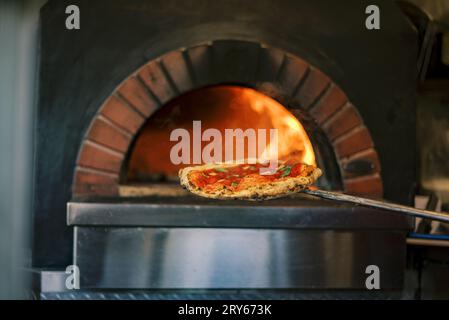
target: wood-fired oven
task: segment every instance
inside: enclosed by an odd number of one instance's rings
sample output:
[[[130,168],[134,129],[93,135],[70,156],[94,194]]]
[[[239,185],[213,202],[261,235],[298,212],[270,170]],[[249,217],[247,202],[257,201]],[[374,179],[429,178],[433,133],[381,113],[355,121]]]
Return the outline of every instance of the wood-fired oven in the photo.
[[[317,184],[319,188],[410,204],[413,196],[415,179],[415,130],[414,81],[417,33],[393,1],[378,1],[382,6],[382,30],[367,30],[364,25],[364,1],[352,1],[343,7],[335,1],[154,1],[80,1],[81,19],[81,30],[65,30],[64,25],[66,1],[49,1],[41,11],[41,46],[35,201],[34,251],[33,264],[35,268],[65,270],[67,265],[75,264],[80,268],[81,289],[180,290],[246,290],[253,294],[277,294],[286,289],[294,293],[332,291],[376,295],[365,288],[366,266],[377,265],[381,271],[381,294],[396,294],[401,291],[405,261],[405,237],[411,225],[410,219],[382,211],[333,202],[303,195],[262,202],[204,200],[188,194],[176,182],[176,173],[180,166],[170,163],[170,130],[181,127],[190,130],[193,121],[202,121],[203,128],[279,128],[281,148],[298,150],[301,156],[315,162],[325,173]]]

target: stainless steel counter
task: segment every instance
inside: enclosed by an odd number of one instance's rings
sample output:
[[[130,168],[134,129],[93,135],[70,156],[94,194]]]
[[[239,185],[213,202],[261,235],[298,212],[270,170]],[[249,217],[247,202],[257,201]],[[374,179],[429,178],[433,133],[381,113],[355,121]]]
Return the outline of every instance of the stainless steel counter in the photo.
[[[381,290],[399,290],[402,286],[406,249],[405,237],[411,225],[411,219],[393,213],[323,200],[304,195],[294,197],[262,202],[224,201],[187,197],[167,199],[149,198],[133,202],[129,199],[113,200],[98,200],[94,202],[72,202],[68,204],[68,224],[74,226],[74,262],[80,269],[82,289],[310,289],[316,290],[332,289],[368,291],[365,286],[367,265],[379,266]]]
[[[310,228],[325,229],[329,228],[336,229],[408,229],[413,227],[412,219],[405,217],[398,213],[364,207],[352,204],[326,200],[303,194],[299,194],[295,196],[267,201],[213,200],[194,196],[178,197],[151,197],[136,199],[101,199],[94,202],[69,202],[67,209],[67,224],[81,226],[129,226],[162,227],[203,227],[238,228],[276,228],[297,229]]]

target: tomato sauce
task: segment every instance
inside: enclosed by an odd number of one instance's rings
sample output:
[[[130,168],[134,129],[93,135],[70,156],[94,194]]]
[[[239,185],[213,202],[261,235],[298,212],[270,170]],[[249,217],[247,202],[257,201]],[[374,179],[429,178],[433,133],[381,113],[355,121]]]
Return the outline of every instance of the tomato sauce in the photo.
[[[257,181],[257,183],[265,183],[290,177],[296,177],[302,174],[304,166],[300,163],[287,163],[280,166],[273,175],[260,175],[259,170],[265,167],[267,167],[259,163],[257,164],[242,164],[225,168],[222,167],[210,169],[202,171],[191,171],[190,176],[191,181],[198,187],[202,189],[211,190],[221,187],[225,187],[231,190],[238,190],[240,184],[244,178],[249,178],[253,181]]]

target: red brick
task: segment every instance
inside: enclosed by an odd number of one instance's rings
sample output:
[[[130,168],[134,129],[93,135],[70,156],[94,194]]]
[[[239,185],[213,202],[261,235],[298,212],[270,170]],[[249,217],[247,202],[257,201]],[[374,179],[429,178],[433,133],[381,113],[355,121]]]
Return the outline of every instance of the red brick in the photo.
[[[145,120],[138,112],[134,110],[123,101],[114,95],[109,98],[109,99],[103,107],[102,106],[101,114],[110,120],[115,124],[120,127],[132,134],[136,133]]]
[[[72,189],[72,193],[73,193],[75,197],[86,196],[94,196],[92,195],[99,196],[118,196],[119,192],[118,187],[118,185],[95,185],[97,184],[90,185],[86,184],[84,185],[74,185]]]
[[[175,97],[176,95],[168,80],[160,67],[158,61],[154,61],[143,67],[139,72],[139,75],[142,80],[149,89],[154,93],[161,103],[165,103]]]
[[[185,92],[191,90],[194,86],[185,60],[181,51],[173,51],[168,53],[162,57],[162,61],[166,69],[169,73],[176,86],[180,92]]]
[[[284,93],[282,92],[282,88],[279,87],[279,84],[272,82],[259,82],[256,87],[256,90],[274,99],[280,101],[284,101],[285,97]],[[293,106],[292,105],[288,106],[293,108]]]
[[[260,58],[258,69],[258,73],[259,79],[263,82],[275,82],[277,74],[284,58],[284,52],[275,48],[267,47],[261,47]]]
[[[355,155],[345,159],[341,161],[341,166],[344,167],[344,166],[352,161],[365,160],[373,164],[373,168],[372,173],[380,173],[381,169],[380,161],[377,152],[373,149],[368,149],[368,150],[358,153]],[[348,178],[350,177],[350,174],[343,172],[343,175]]]
[[[345,179],[345,192],[349,194],[357,195],[362,196],[373,198],[382,198],[383,194],[383,188],[382,181],[379,175],[370,176],[353,179]]]
[[[139,82],[136,78],[130,77],[122,84],[118,91],[130,104],[140,112],[147,117],[153,113],[157,110],[158,106],[157,102],[153,100],[153,99],[145,88],[143,84]]]
[[[82,148],[78,161],[78,165],[89,168],[93,168],[107,172],[110,172],[118,174],[120,172],[123,156],[118,153],[108,150],[104,147],[99,146],[88,142],[84,142]]]
[[[304,75],[308,67],[307,63],[300,59],[292,56],[286,55],[284,65],[278,80],[280,84],[284,91],[288,94],[293,94],[297,86]]]
[[[296,97],[301,107],[307,109],[325,89],[329,84],[330,81],[329,78],[317,69],[311,68],[310,72],[302,85]]]
[[[75,175],[75,184],[81,185],[86,184],[91,185],[95,184],[99,185],[103,185],[118,184],[118,175],[112,174],[106,174],[98,172],[94,172],[96,171],[82,168],[77,168]]]
[[[94,141],[118,151],[125,153],[128,149],[129,145],[131,141],[131,137],[119,129],[114,127],[114,125],[110,124],[103,120],[97,118],[90,129],[87,136],[89,140]]]
[[[354,130],[349,132],[341,137],[335,141],[334,146],[338,156],[341,159],[349,156],[361,151],[371,148],[373,144],[371,137],[368,131],[365,127],[359,127]]]
[[[75,195],[89,195],[93,194],[98,195],[116,195],[118,192],[118,176],[110,174],[106,174],[98,173],[89,169],[77,168],[75,174],[74,186],[73,186],[72,190]]]
[[[317,124],[321,124],[329,117],[340,109],[347,102],[347,98],[343,91],[335,86],[330,87],[330,91],[325,94],[310,111],[310,113],[314,119],[319,123]]]
[[[209,82],[211,70],[212,63],[211,58],[211,48],[209,44],[204,44],[206,45],[201,45],[189,48],[187,54],[190,60],[193,70],[193,76],[197,85],[207,85]]]
[[[348,104],[337,113],[332,116],[323,126],[323,128],[327,135],[329,139],[333,141],[340,136],[346,133],[357,126],[362,125],[362,121],[356,109],[352,105]]]

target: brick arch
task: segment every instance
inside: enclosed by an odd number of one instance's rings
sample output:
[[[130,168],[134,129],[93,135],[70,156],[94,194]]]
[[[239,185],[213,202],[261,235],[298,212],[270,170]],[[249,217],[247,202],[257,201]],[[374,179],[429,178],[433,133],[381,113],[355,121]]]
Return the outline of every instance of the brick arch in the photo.
[[[170,52],[144,65],[122,82],[105,101],[93,119],[81,143],[74,175],[72,191],[74,196],[89,195],[117,196],[121,168],[134,137],[145,122],[155,111],[172,99],[186,92],[209,85],[231,83],[251,86],[268,95],[283,101],[291,110],[298,109],[310,116],[326,135],[334,150],[340,169],[345,192],[374,197],[382,197],[383,191],[379,158],[370,134],[357,110],[351,103],[344,92],[327,76],[318,69],[298,57],[271,47],[252,42],[220,40]],[[364,161],[371,166],[369,172],[356,176],[348,169],[357,161]]]

